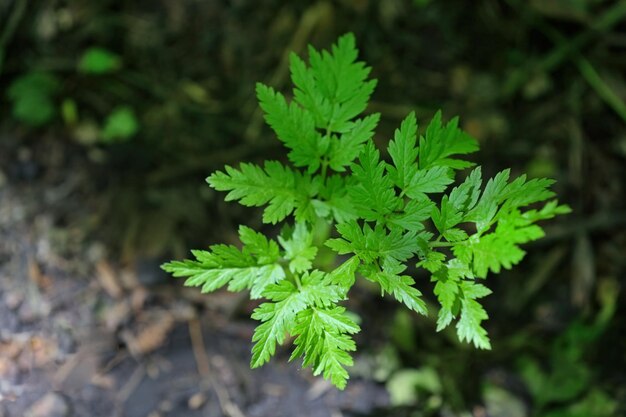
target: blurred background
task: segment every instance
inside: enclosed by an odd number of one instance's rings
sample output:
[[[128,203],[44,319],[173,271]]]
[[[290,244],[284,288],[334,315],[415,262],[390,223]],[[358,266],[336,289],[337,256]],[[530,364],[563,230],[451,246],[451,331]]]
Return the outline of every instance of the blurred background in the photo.
[[[626,192],[626,2],[602,0],[336,0],[332,1],[224,0],[91,1],[79,0],[4,0],[0,2],[0,402],[1,417],[129,416],[328,417],[350,416],[603,417],[626,415]],[[260,212],[226,202],[206,185],[203,178],[226,164],[284,158],[284,150],[265,125],[253,94],[257,80],[289,92],[288,51],[304,54],[308,43],[326,49],[340,34],[354,31],[361,54],[380,82],[368,110],[383,114],[376,141],[384,145],[401,120],[413,109],[423,125],[440,107],[447,119],[459,114],[462,126],[482,144],[476,160],[490,176],[503,168],[558,179],[557,193],[575,212],[547,225],[548,237],[529,247],[523,264],[488,281],[495,294],[486,299],[493,350],[484,352],[458,342],[454,332],[435,333],[434,318],[418,317],[366,288],[356,288],[348,305],[363,318],[356,361],[347,390],[340,392],[288,360],[289,350],[281,349],[271,363],[252,372],[248,367],[254,302],[226,292],[203,296],[160,271],[163,260],[186,257],[190,248],[221,242],[236,243],[236,228],[242,223],[272,233],[260,223]],[[432,296],[432,286],[426,274],[416,277],[421,291]]]

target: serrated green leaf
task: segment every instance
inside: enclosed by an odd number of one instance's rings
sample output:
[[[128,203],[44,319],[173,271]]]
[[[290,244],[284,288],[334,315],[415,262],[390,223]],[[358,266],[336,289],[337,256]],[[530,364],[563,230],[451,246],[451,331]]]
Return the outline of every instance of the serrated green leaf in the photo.
[[[326,308],[344,299],[346,294],[343,288],[335,283],[332,283],[328,274],[318,270],[314,270],[305,273],[300,277],[301,284],[300,291],[303,295],[309,306],[313,306]]]
[[[291,162],[297,167],[306,167],[309,173],[315,172],[319,167],[323,156],[326,152],[329,145],[328,138],[322,137],[315,127],[315,121],[312,114],[294,103],[288,104],[283,95],[272,88],[259,83],[256,88],[257,96],[259,103],[265,114],[265,119],[268,124],[275,132],[279,140],[284,143],[286,147],[290,149],[288,156]]]
[[[460,318],[456,326],[458,336],[461,341],[465,341],[472,342],[475,347],[482,349],[491,349],[491,345],[486,330],[482,327],[481,322],[489,318],[483,307],[475,299],[482,298],[492,292],[480,284],[476,284],[466,281],[461,284],[463,295],[461,306]]]
[[[312,265],[312,262],[316,255],[318,250],[317,246],[313,246],[313,236],[305,223],[297,221],[295,227],[288,238],[281,236],[278,237],[278,241],[285,250],[285,258],[290,261],[289,266],[290,271],[294,273],[300,273],[310,269]]]
[[[329,282],[338,286],[345,289],[346,293],[353,285],[355,281],[355,274],[359,265],[360,265],[360,261],[357,256],[353,256],[331,272],[328,276]]]
[[[386,164],[380,160],[380,156],[372,142],[368,142],[359,157],[358,163],[352,164],[352,171],[356,184],[348,189],[349,195],[359,216],[366,220],[371,221],[381,220],[394,211],[402,204],[402,200],[397,197],[391,180],[385,173],[385,168]]]
[[[349,376],[345,367],[353,366],[353,360],[348,351],[352,351],[356,350],[356,346],[353,340],[348,335],[342,334],[336,334],[332,332],[325,332],[322,340],[323,348],[320,355],[319,363],[314,371],[314,375],[318,375],[322,374],[325,379],[329,379],[338,389],[343,390],[346,386]]]
[[[449,242],[457,242],[466,240],[468,237],[468,235],[464,230],[456,228],[448,228],[443,234],[444,238]]]
[[[445,267],[432,276],[436,283],[434,291],[441,305],[437,323],[437,331],[440,331],[449,325],[456,316],[461,315],[456,327],[458,336],[460,341],[466,341],[474,344],[477,348],[490,349],[491,345],[486,331],[481,324],[488,316],[485,309],[475,300],[489,295],[491,291],[481,284],[477,284],[470,280],[464,280],[464,278],[472,278],[472,273],[466,265],[457,260],[451,260]]]
[[[353,119],[365,110],[368,100],[376,85],[376,80],[366,80],[371,69],[360,62],[356,61],[358,53],[353,34],[348,34],[339,38],[338,42],[332,46],[331,51],[318,51],[309,45],[309,57],[310,67],[302,60],[293,53],[290,57],[290,68],[292,80],[295,86],[294,91],[294,99],[313,116],[316,127],[329,133],[336,133],[345,134],[355,127]],[[340,169],[344,161],[334,161],[333,164]],[[340,159],[345,160],[345,156]]]
[[[303,356],[303,366],[313,366],[315,375],[323,374],[324,378],[330,379],[332,383],[340,389],[345,388],[349,375],[344,367],[353,365],[352,359],[348,352],[356,350],[356,345],[349,335],[360,331],[359,326],[346,315],[344,307],[336,307],[328,309],[309,309],[298,314],[297,321],[293,333],[299,335],[293,343],[297,346],[290,359]]]
[[[286,298],[276,303],[262,303],[253,313],[252,318],[263,322],[255,329],[252,339],[255,343],[252,350],[251,367],[254,368],[258,367],[269,361],[276,351],[276,346],[282,344],[285,338],[286,333],[294,326],[296,314],[307,307],[300,293],[296,292],[294,286],[294,292]]]
[[[415,115],[412,111],[402,122],[400,128],[395,131],[393,140],[389,143],[388,150],[389,154],[392,158],[393,164],[388,166],[389,176],[393,183],[402,190],[406,190],[413,180],[417,172],[417,158],[418,154],[417,141],[417,124]]]
[[[273,263],[277,261],[280,256],[279,252],[279,248],[276,242],[266,237],[263,233],[257,232],[249,227],[242,225],[239,228],[239,237],[244,246],[244,252],[252,255],[261,263]]]
[[[498,205],[501,201],[501,196],[507,185],[507,182],[511,171],[508,169],[498,173],[495,177],[489,180],[477,204],[468,214],[464,216],[464,221],[476,222],[479,233],[483,231],[490,225],[490,223],[497,213]]]
[[[339,137],[339,139],[331,139],[329,154],[329,167],[338,172],[344,172],[346,166],[350,165],[358,156],[361,152],[365,143],[371,139],[380,118],[380,114],[374,114],[355,121],[350,129]]]
[[[417,234],[413,232],[402,233],[397,230],[393,230],[386,232],[382,226],[377,224],[373,230],[368,224],[364,224],[363,228],[353,221],[337,225],[337,229],[343,238],[335,239],[329,239],[326,243],[326,245],[340,254],[355,253],[364,263],[369,263],[379,259],[384,262],[393,260],[404,262],[415,254],[418,250],[417,241]]]
[[[248,243],[250,246],[244,246],[242,250],[230,245],[212,245],[209,251],[192,250],[195,260],[174,261],[163,265],[162,268],[176,277],[183,277],[187,278],[185,285],[202,287],[202,292],[212,292],[228,284],[228,289],[232,291],[251,290],[251,298],[259,298],[268,286],[282,280],[285,276],[284,270],[278,263],[278,245],[272,241],[246,227],[241,227],[240,232],[240,237],[244,244]]]
[[[463,155],[472,153],[478,150],[478,145],[475,139],[471,138],[469,135],[458,128],[458,118],[453,119],[447,123],[443,125],[441,112],[439,110],[435,115],[426,129],[425,136],[420,138],[419,145],[419,169],[424,170],[436,166],[444,166],[456,169],[462,169],[474,165],[471,163],[456,159],[448,158],[454,155]]]
[[[439,193],[445,191],[448,185],[452,183],[453,179],[450,173],[450,168],[443,166],[438,166],[427,169],[419,169],[411,179],[410,182],[405,190],[406,195],[415,199],[423,199],[427,193]]]
[[[526,175],[521,175],[505,187],[503,192],[500,197],[500,200],[505,202],[505,209],[515,209],[519,207],[523,207],[533,203],[547,200],[556,194],[548,188],[556,181],[546,178],[537,178],[526,181]]]
[[[432,273],[436,272],[443,267],[443,263],[446,258],[445,254],[431,249],[427,252],[425,254],[422,261],[420,261],[417,265],[424,268]]]
[[[460,325],[462,330],[459,334],[461,340],[474,341],[474,337],[485,346],[485,341],[486,333],[480,326],[480,319],[476,327],[476,318],[470,314],[477,308],[473,304],[466,301],[483,297],[489,294],[491,291],[482,285],[473,283],[474,276],[468,265],[457,259],[451,259],[434,273],[432,277],[436,282],[434,292],[441,306],[438,316],[437,325],[437,331],[441,331],[451,323],[454,318],[460,314],[464,315],[464,305],[468,309],[470,315],[465,317],[465,321]]]
[[[389,293],[398,301],[402,303],[408,308],[420,314],[427,315],[427,310],[425,302],[423,301],[421,292],[412,285],[416,282],[410,276],[404,275],[400,275],[394,271],[388,271],[384,269],[376,272],[365,277],[379,284],[381,288],[382,294]]]
[[[449,196],[449,200],[456,210],[456,211],[466,213],[475,207],[478,201],[480,195],[482,182],[482,174],[481,167],[476,167],[464,181],[462,184],[452,190]]]
[[[347,190],[352,186],[352,182],[348,178],[337,175],[330,175],[326,180],[319,192],[319,199],[312,200],[312,204],[315,209],[317,216],[330,219],[336,223],[341,223],[356,219],[358,216],[355,208],[347,194]]]
[[[328,309],[316,309],[315,313],[323,324],[325,328],[331,328],[341,333],[345,333],[354,334],[360,332],[360,327],[344,312],[346,311],[344,307],[335,307]]]
[[[332,47],[330,53],[326,51],[319,52],[312,47],[309,47],[309,60],[311,68],[311,73],[316,82],[314,91],[308,90],[318,101],[324,101],[328,103],[327,109],[328,113],[322,115],[323,122],[321,127],[331,132],[343,133],[352,126],[351,120],[366,109],[368,100],[376,85],[376,80],[367,80],[370,70],[364,63],[356,61],[358,52],[355,46],[355,40],[353,34],[345,34]],[[299,98],[304,95],[295,90],[294,95],[302,104],[308,101]]]
[[[275,161],[266,161],[264,168],[248,163],[242,163],[239,170],[228,166],[224,167],[226,172],[217,171],[207,178],[207,182],[214,188],[220,191],[229,191],[225,199],[227,201],[237,200],[245,206],[259,206],[268,205],[263,214],[263,222],[274,224],[282,220],[295,211],[296,221],[310,221],[313,208],[311,204],[311,198],[318,194],[319,184],[309,176],[290,169]]]
[[[440,206],[440,209],[433,207],[432,212],[432,219],[438,231],[443,235],[448,230],[461,222],[463,218],[462,213],[458,211],[450,201],[448,196],[443,196]]]
[[[557,215],[564,214],[568,214],[572,212],[571,208],[566,205],[559,205],[557,200],[554,200],[547,203],[539,210],[528,210],[520,215],[527,221],[531,223],[536,222],[542,220],[550,219]]]
[[[477,238],[471,239],[466,243],[467,249],[463,252],[455,248],[466,261],[469,257],[472,261],[473,269],[477,277],[485,278],[489,271],[499,273],[502,268],[509,269],[523,259],[525,252],[518,245],[543,237],[545,232],[538,226],[527,223],[518,212],[513,212],[507,217],[500,220],[494,232]]]
[[[431,214],[435,206],[433,202],[427,198],[422,200],[409,200],[406,204],[402,212],[394,212],[387,216],[386,221],[386,225],[391,228],[396,226],[409,231],[418,232],[424,229],[424,221],[431,217]]]
[[[262,303],[253,313],[252,318],[262,321],[255,331],[252,341],[255,342],[252,352],[251,366],[255,368],[267,362],[275,352],[277,345],[282,344],[286,333],[297,334],[296,319],[298,313],[310,307],[328,308],[333,306],[344,297],[343,291],[337,285],[329,285],[327,275],[320,271],[314,271],[304,274],[300,279],[301,285],[297,288],[288,281],[284,280],[277,284],[269,285],[263,294],[275,302],[271,303]]]

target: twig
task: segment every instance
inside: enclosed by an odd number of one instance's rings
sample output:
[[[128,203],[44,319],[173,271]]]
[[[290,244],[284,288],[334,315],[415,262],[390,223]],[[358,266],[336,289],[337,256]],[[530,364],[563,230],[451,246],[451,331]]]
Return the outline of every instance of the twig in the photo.
[[[135,370],[128,380],[124,386],[120,389],[118,397],[122,404],[129,398],[141,382],[145,376],[146,371],[143,365],[139,365]]]
[[[564,39],[559,42],[553,42],[557,44],[554,49],[540,60],[533,68],[543,72],[550,72],[555,69],[567,59],[577,55],[581,49],[592,41],[599,34],[610,30],[626,16],[626,1],[620,0],[594,21],[591,24],[589,29],[575,36],[570,40]],[[512,0],[508,0],[507,3],[521,14],[526,23],[532,26],[537,26],[540,30],[550,32],[551,28],[542,20],[520,9],[520,5],[516,2]],[[512,95],[523,85],[530,75],[526,68],[522,68],[513,74],[511,83],[507,87],[506,95]]]
[[[564,244],[560,244],[552,249],[545,255],[544,259],[530,275],[530,276],[526,281],[523,291],[517,293],[516,297],[511,300],[511,309],[516,312],[521,311],[523,307],[525,307],[529,299],[537,293],[545,284],[564,259],[568,251],[568,247]]]
[[[230,399],[230,396],[223,386],[217,383],[213,377],[211,370],[210,362],[207,355],[199,320],[193,319],[188,321],[189,332],[192,344],[192,348],[194,356],[200,376],[207,379],[210,383],[217,396],[220,406],[225,414],[230,417],[246,417],[238,406]]]
[[[123,414],[123,405],[137,388],[145,376],[146,372],[144,365],[139,365],[132,374],[124,386],[120,390],[117,397],[118,401],[116,404],[114,414],[112,414],[116,417],[121,417]]]
[[[600,212],[588,217],[574,222],[568,226],[558,226],[546,228],[546,236],[542,239],[538,241],[530,243],[529,247],[549,246],[557,242],[565,240],[571,240],[580,233],[588,233],[592,234],[596,232],[602,232],[608,230],[615,230],[621,228],[626,228],[626,212]]]
[[[14,33],[26,10],[28,4],[28,0],[18,0],[9,18],[4,27],[4,29],[0,38],[0,49],[6,47],[12,38]]]
[[[201,377],[210,377],[210,364],[206,354],[202,331],[199,321],[196,319],[191,319],[188,323],[189,331],[191,339],[193,352],[199,373]]]
[[[302,50],[313,29],[330,14],[331,6],[327,1],[320,1],[307,9],[303,14],[299,23],[298,28],[293,36],[289,45],[285,49],[280,63],[271,78],[270,84],[275,88],[281,86],[288,74],[289,56],[291,51],[297,52]],[[244,134],[244,138],[248,139],[249,142],[254,142],[258,138],[263,120],[261,111],[257,106],[252,116],[252,118]]]
[[[587,59],[581,56],[577,56],[574,60],[580,72],[589,85],[593,88],[600,98],[604,100],[615,112],[626,123],[626,105],[622,99],[613,92],[593,66]]]
[[[603,100],[610,106],[625,123],[626,121],[626,105],[622,99],[617,95],[613,91],[606,83],[598,72],[590,62],[577,49],[571,50],[568,55],[578,68],[582,76],[597,94]],[[564,45],[571,45],[573,41],[569,42],[560,32],[541,20],[539,27],[550,40],[562,50]],[[607,20],[606,18],[602,19],[603,22],[616,23],[616,17],[621,18],[626,16],[626,1],[623,1],[606,13],[613,19]]]

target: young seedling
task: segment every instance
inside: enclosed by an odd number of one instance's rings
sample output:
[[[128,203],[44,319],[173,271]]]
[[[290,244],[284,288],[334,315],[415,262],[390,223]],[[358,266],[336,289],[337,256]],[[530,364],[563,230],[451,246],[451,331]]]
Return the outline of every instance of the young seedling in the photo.
[[[266,120],[288,150],[289,164],[267,160],[263,166],[245,163],[213,173],[206,181],[216,190],[228,192],[225,199],[251,207],[264,207],[263,223],[286,223],[276,241],[243,225],[238,229],[242,247],[220,244],[192,252],[195,260],[173,261],[162,266],[176,277],[186,277],[186,285],[200,287],[205,294],[226,286],[231,291],[250,290],[251,299],[264,299],[251,316],[260,322],[254,333],[251,365],[254,369],[268,362],[278,346],[291,339],[295,347],[290,359],[302,357],[304,364],[343,390],[349,377],[346,368],[354,363],[350,353],[357,349],[352,336],[361,329],[342,304],[356,280],[363,278],[378,284],[382,294],[387,293],[416,313],[427,315],[427,307],[411,276],[404,273],[411,262],[431,273],[435,296],[440,305],[437,323],[438,332],[455,321],[459,340],[473,343],[477,348],[490,349],[490,341],[481,323],[489,317],[478,300],[492,293],[482,282],[490,272],[497,273],[520,262],[525,254],[519,245],[541,238],[545,232],[535,223],[570,211],[553,199],[550,179],[509,178],[509,169],[484,182],[480,167],[474,167],[458,185],[451,189],[457,172],[475,166],[460,157],[478,150],[478,143],[458,127],[458,118],[445,123],[438,112],[420,136],[414,113],[407,115],[387,147],[390,161],[383,161],[372,139],[380,114],[362,116],[377,80],[368,80],[370,68],[358,60],[353,34],[342,35],[330,51],[318,51],[309,46],[309,64],[294,54],[290,56],[291,79],[295,85],[291,102],[271,87],[258,83],[255,90]],[[345,259],[341,264],[321,260],[323,251],[331,251]],[[527,207],[550,199],[538,208]]]

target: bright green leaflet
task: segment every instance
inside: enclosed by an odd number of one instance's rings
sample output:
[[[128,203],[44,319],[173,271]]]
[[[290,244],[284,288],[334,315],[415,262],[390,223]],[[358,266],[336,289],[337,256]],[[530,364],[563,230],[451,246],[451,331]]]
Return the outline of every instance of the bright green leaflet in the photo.
[[[308,63],[292,53],[289,66],[294,87],[291,101],[273,88],[259,83],[255,89],[267,122],[287,149],[288,163],[267,160],[263,166],[245,163],[213,173],[206,181],[216,190],[227,192],[226,199],[251,207],[263,207],[263,223],[284,225],[276,241],[242,225],[240,229],[241,248],[217,244],[204,251],[193,251],[195,260],[175,261],[162,265],[165,270],[208,293],[225,286],[232,291],[250,290],[251,297],[264,299],[251,317],[260,322],[254,334],[251,367],[266,364],[286,340],[293,340],[291,359],[302,358],[304,364],[342,390],[346,385],[356,346],[353,336],[361,330],[342,304],[358,279],[365,278],[417,314],[428,314],[427,305],[413,278],[404,272],[411,263],[430,271],[434,288],[433,296],[439,303],[437,326],[438,332],[454,322],[459,339],[486,350],[492,346],[483,323],[489,317],[479,300],[492,292],[480,281],[520,262],[525,254],[520,245],[544,236],[536,222],[569,212],[568,206],[559,205],[550,189],[553,180],[517,178],[511,181],[508,169],[484,182],[480,166],[464,172],[475,165],[462,157],[478,150],[478,143],[459,128],[457,118],[445,123],[439,111],[420,135],[415,114],[409,114],[389,142],[386,161],[372,140],[380,115],[362,115],[377,82],[368,78],[370,68],[358,60],[353,34],[343,35],[329,51],[318,51],[310,46]],[[322,246],[349,259],[331,264],[320,259]],[[423,290],[433,284],[419,283]]]

